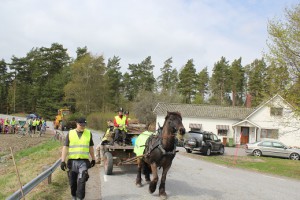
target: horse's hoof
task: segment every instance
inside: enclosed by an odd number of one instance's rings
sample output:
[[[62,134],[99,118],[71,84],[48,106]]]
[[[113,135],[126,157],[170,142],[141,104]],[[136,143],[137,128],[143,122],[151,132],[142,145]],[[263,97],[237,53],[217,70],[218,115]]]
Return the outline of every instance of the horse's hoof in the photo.
[[[137,188],[138,187],[142,187],[142,184],[140,183],[136,183]]]
[[[164,195],[160,195],[160,199],[162,200],[166,200],[167,199],[167,195],[166,194]]]
[[[149,191],[151,195],[153,192],[155,192],[156,188],[156,184],[155,184],[152,182],[150,182],[149,187]]]

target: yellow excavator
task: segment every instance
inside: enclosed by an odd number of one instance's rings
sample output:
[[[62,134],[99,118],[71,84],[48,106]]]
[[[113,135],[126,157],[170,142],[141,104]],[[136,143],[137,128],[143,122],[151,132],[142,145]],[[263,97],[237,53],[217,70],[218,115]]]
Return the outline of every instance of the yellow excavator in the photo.
[[[56,117],[55,116],[54,127],[56,129],[64,130],[66,126],[67,122],[66,124],[66,119],[69,114],[70,116],[70,110],[67,108],[62,108],[58,110],[58,113]]]

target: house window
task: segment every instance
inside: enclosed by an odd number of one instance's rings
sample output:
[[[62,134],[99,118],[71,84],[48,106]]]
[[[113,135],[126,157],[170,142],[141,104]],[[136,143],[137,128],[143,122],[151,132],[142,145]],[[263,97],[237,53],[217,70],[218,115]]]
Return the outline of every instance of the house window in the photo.
[[[192,131],[200,131],[202,126],[202,124],[199,124],[191,123],[190,122],[189,127],[191,130]]]
[[[216,128],[218,132],[218,135],[221,136],[227,136],[229,128],[229,126],[227,125],[217,125]]]
[[[281,108],[271,107],[270,111],[270,115],[273,116],[282,116],[283,114],[283,108]]]
[[[261,132],[261,138],[267,138],[278,139],[278,131],[279,133],[278,129],[262,129]]]
[[[221,136],[227,136],[228,130],[220,130],[220,128],[218,131],[218,135]]]

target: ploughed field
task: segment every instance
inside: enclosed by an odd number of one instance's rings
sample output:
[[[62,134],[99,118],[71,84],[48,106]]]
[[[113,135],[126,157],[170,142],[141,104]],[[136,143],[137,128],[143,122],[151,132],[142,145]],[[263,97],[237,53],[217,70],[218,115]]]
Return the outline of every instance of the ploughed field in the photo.
[[[34,134],[33,137],[28,137],[27,135],[21,138],[17,138],[15,134],[0,134],[0,157],[2,157],[0,161],[1,162],[3,162],[4,157],[6,157],[11,153],[10,148],[11,147],[14,153],[21,150],[34,146],[35,146],[46,140],[52,139],[50,138],[54,136],[49,132],[51,131],[46,131],[48,132],[40,137],[39,138],[38,134]]]

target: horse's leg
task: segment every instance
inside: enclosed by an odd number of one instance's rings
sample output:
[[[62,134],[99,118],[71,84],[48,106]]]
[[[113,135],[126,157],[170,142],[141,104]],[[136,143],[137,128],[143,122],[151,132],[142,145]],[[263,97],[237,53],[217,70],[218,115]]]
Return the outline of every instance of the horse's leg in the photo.
[[[151,180],[150,179],[150,172],[151,174],[150,166],[145,162],[144,161],[144,167],[143,165],[144,168],[145,180],[148,184]]]
[[[167,199],[167,195],[165,191],[165,186],[166,176],[171,166],[171,163],[169,166],[165,167],[163,167],[163,170],[162,174],[161,181],[159,188],[159,195],[161,198],[162,199]]]
[[[138,158],[137,161],[138,171],[136,179],[136,183],[137,187],[141,187],[142,186],[141,181],[141,174],[142,166],[142,162],[144,162],[142,159]]]
[[[157,166],[156,163],[152,163],[151,165],[152,175],[153,176],[152,180],[149,185],[149,192],[151,193],[155,192],[158,180]]]

